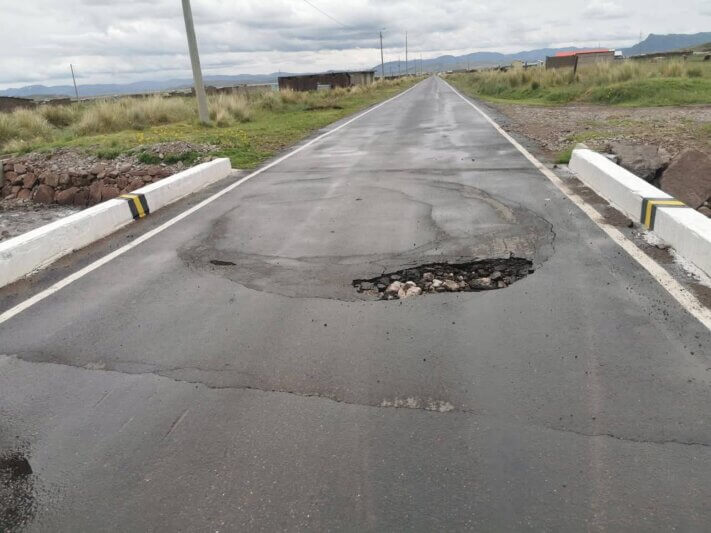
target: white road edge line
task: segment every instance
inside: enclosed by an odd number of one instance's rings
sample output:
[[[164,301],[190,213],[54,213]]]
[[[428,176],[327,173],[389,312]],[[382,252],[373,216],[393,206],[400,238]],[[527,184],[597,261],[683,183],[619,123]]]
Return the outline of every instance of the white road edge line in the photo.
[[[334,128],[327,131],[248,175],[214,194],[206,199],[125,245],[55,283],[46,289],[29,298],[0,314],[0,325],[65,287],[134,248],[177,223],[251,179],[270,169],[296,154],[383,106],[406,94],[422,82],[418,82],[410,88],[368,109]]]
[[[619,230],[606,222],[596,210],[572,190],[554,173],[538,160],[481,109],[460,93],[446,81],[438,77],[447,86],[458,96],[481,115],[486,120],[542,173],[615,242],[622,248],[656,279],[661,286],[683,307],[711,331],[711,311],[699,302],[697,298],[685,288],[664,269],[641,250]]]

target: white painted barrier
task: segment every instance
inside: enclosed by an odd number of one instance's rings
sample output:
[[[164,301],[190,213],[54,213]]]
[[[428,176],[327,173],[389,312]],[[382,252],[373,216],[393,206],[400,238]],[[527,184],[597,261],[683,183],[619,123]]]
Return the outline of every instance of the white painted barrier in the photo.
[[[159,181],[145,186],[133,192],[135,194],[144,194],[151,212],[155,211],[181,198],[215,182],[227,176],[232,171],[230,161],[227,157],[201,164]]]
[[[106,236],[133,221],[133,218],[125,200],[113,199],[27,232],[19,236],[0,243],[0,288],[36,270],[44,267],[70,252],[84,247]]]
[[[133,198],[117,198],[109,200],[16,237],[0,243],[0,287],[7,285],[37,270],[47,266],[61,257],[86,246],[110,234],[138,218],[132,205]],[[127,196],[142,197],[152,212],[225,177],[232,171],[229,159],[218,159],[191,168],[142,188]]]
[[[614,163],[600,154],[580,144],[573,152],[569,166],[579,179],[631,219],[639,222],[652,231],[684,257],[692,262],[707,274],[711,276],[711,220],[705,216]]]

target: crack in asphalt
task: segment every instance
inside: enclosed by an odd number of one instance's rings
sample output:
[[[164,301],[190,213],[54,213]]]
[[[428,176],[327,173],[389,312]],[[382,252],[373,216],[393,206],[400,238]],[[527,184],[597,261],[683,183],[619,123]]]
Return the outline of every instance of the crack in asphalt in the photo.
[[[222,369],[206,369],[199,367],[175,367],[167,369],[141,372],[131,372],[118,369],[80,366],[61,362],[26,359],[16,354],[0,354],[0,359],[14,359],[25,363],[43,365],[54,365],[92,372],[103,372],[134,376],[152,376],[169,380],[174,383],[197,385],[210,390],[237,390],[259,392],[267,394],[282,394],[327,401],[339,404],[359,407],[379,409],[402,409],[422,411],[444,415],[453,414],[463,414],[483,418],[490,418],[501,421],[500,417],[494,417],[475,410],[456,406],[447,401],[437,400],[432,398],[400,397],[385,399],[380,403],[365,403],[349,401],[335,396],[317,392],[306,392],[287,389],[271,389],[248,385],[214,385],[199,380],[181,379],[168,374],[183,371],[195,371],[216,373],[231,372],[252,375],[244,372]],[[539,424],[523,423],[527,427],[545,430],[588,438],[601,438],[636,444],[661,446],[670,445],[711,448],[711,443],[691,440],[687,441],[676,439],[648,439],[622,436],[611,433],[592,433]],[[171,430],[178,425],[185,412],[173,424]],[[99,403],[109,395],[105,394]]]
[[[711,447],[711,444],[698,441],[684,441],[676,439],[647,439],[631,437],[624,437],[610,433],[589,433],[568,429],[558,428],[550,426],[543,426],[537,425],[534,427],[541,427],[552,431],[576,435],[589,438],[607,438],[625,442],[640,444],[663,445],[669,445],[671,444],[687,446],[698,446],[707,448]]]

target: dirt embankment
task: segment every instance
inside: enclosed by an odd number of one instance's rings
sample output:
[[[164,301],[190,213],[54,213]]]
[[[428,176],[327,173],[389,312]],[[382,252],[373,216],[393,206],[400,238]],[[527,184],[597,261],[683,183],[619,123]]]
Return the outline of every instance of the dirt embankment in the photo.
[[[566,152],[578,142],[583,142],[595,150],[610,154],[620,164],[632,172],[666,191],[711,217],[711,106],[628,108],[606,106],[576,105],[557,107],[532,106],[512,104],[497,104],[493,106],[509,120],[503,125],[506,130],[523,135],[537,142],[545,154],[553,161],[565,158]]]

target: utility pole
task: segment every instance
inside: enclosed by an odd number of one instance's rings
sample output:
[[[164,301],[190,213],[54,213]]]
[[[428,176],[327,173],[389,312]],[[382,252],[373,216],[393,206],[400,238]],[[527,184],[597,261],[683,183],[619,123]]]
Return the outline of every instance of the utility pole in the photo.
[[[76,98],[77,102],[79,101],[79,95],[75,77],[75,75],[72,64],[70,64],[70,68],[72,75]]]
[[[190,3],[190,0],[182,0],[182,4],[187,36],[195,89],[198,105],[199,116],[200,122],[205,124],[209,123],[209,114],[204,86],[202,76],[197,44]]]
[[[401,65],[400,56],[398,56],[398,78],[401,74]]]
[[[408,63],[408,35],[406,31],[405,36],[405,61],[406,65],[405,74],[407,75],[409,74]]]
[[[381,68],[382,78],[385,79],[384,63],[383,48],[382,31],[380,31],[380,38],[381,58]]]

